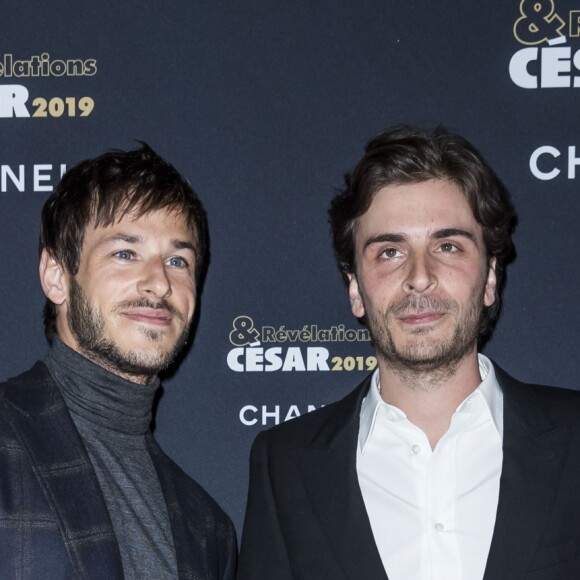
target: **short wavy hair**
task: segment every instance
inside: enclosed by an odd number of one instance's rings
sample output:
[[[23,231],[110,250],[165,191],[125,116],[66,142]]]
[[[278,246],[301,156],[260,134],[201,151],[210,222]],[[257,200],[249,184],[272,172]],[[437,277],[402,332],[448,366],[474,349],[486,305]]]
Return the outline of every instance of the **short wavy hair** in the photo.
[[[381,132],[366,145],[364,154],[351,173],[345,174],[345,186],[330,203],[329,214],[335,256],[345,282],[349,282],[349,274],[355,273],[355,236],[358,219],[368,210],[376,193],[386,186],[423,182],[432,179],[446,180],[456,184],[465,196],[476,220],[483,227],[483,237],[488,259],[496,258],[496,274],[498,283],[495,303],[485,310],[480,331],[482,335],[487,334],[500,310],[500,290],[504,283],[506,265],[516,256],[512,238],[516,223],[516,215],[507,190],[498,177],[476,148],[464,138],[440,126],[430,131],[407,125],[397,125]]]

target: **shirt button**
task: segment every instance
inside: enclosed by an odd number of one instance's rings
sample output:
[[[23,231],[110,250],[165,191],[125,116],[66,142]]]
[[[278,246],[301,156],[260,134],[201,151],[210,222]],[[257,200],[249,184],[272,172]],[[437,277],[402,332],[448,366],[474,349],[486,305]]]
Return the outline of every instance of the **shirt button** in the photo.
[[[439,522],[437,523],[436,523],[434,527],[437,532],[441,532],[445,530],[444,524],[443,524]]]
[[[411,451],[413,455],[417,455],[421,453],[421,446],[416,444],[412,446]]]

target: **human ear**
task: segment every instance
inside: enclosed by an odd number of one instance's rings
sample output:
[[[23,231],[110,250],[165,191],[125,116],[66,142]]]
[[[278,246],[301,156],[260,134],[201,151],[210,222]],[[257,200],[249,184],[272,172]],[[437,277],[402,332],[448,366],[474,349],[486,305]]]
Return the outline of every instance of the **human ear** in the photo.
[[[358,281],[354,273],[348,273],[347,275],[349,280],[348,291],[350,302],[352,312],[354,316],[358,318],[362,318],[365,314],[364,304],[361,296]]]
[[[42,288],[47,298],[56,305],[61,305],[66,301],[68,294],[68,276],[63,267],[45,248],[41,253],[39,265],[39,275]]]
[[[496,300],[497,278],[496,273],[496,269],[497,259],[494,257],[490,259],[489,264],[486,283],[484,293],[484,302],[485,306],[489,307],[493,305]]]

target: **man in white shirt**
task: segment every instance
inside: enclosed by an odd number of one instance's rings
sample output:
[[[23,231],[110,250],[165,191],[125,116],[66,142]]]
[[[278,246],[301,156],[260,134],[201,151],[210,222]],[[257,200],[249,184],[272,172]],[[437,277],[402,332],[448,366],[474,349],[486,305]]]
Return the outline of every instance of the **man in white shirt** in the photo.
[[[517,580],[580,579],[580,392],[520,384],[478,352],[478,343],[489,334],[499,308],[499,294],[506,265],[513,255],[512,234],[516,218],[506,190],[477,150],[466,140],[443,129],[428,132],[404,125],[386,130],[369,142],[364,156],[346,180],[346,187],[333,201],[329,212],[337,260],[347,285],[352,311],[370,329],[379,368],[345,399],[259,435],[252,450],[250,487],[239,569],[239,580]]]

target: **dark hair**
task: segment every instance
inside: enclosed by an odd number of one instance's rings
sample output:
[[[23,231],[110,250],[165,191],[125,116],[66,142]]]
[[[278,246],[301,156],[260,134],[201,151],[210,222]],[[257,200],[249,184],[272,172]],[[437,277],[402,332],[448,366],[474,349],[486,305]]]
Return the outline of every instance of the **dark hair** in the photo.
[[[86,160],[68,170],[42,208],[40,232],[40,251],[44,250],[73,276],[78,273],[84,236],[88,225],[105,227],[114,224],[129,214],[140,217],[151,212],[164,209],[184,217],[194,239],[196,262],[196,278],[198,285],[203,276],[208,250],[207,219],[205,209],[187,180],[170,164],[157,155],[149,145],[141,142],[141,147],[131,151],[112,150],[93,159]],[[44,311],[45,335],[50,343],[56,331],[56,306],[47,298]]]
[[[515,255],[512,237],[516,222],[515,212],[506,189],[495,173],[475,147],[464,138],[439,127],[429,132],[413,126],[398,125],[381,132],[367,144],[364,155],[351,173],[345,175],[345,187],[331,202],[329,212],[335,255],[344,280],[348,283],[348,274],[355,272],[355,238],[357,221],[369,208],[376,193],[384,186],[422,182],[432,179],[448,180],[458,186],[467,199],[476,220],[483,227],[483,237],[488,258],[496,258],[497,291],[495,303],[485,311],[481,332],[485,335],[500,310],[499,292],[504,280],[505,267]]]

